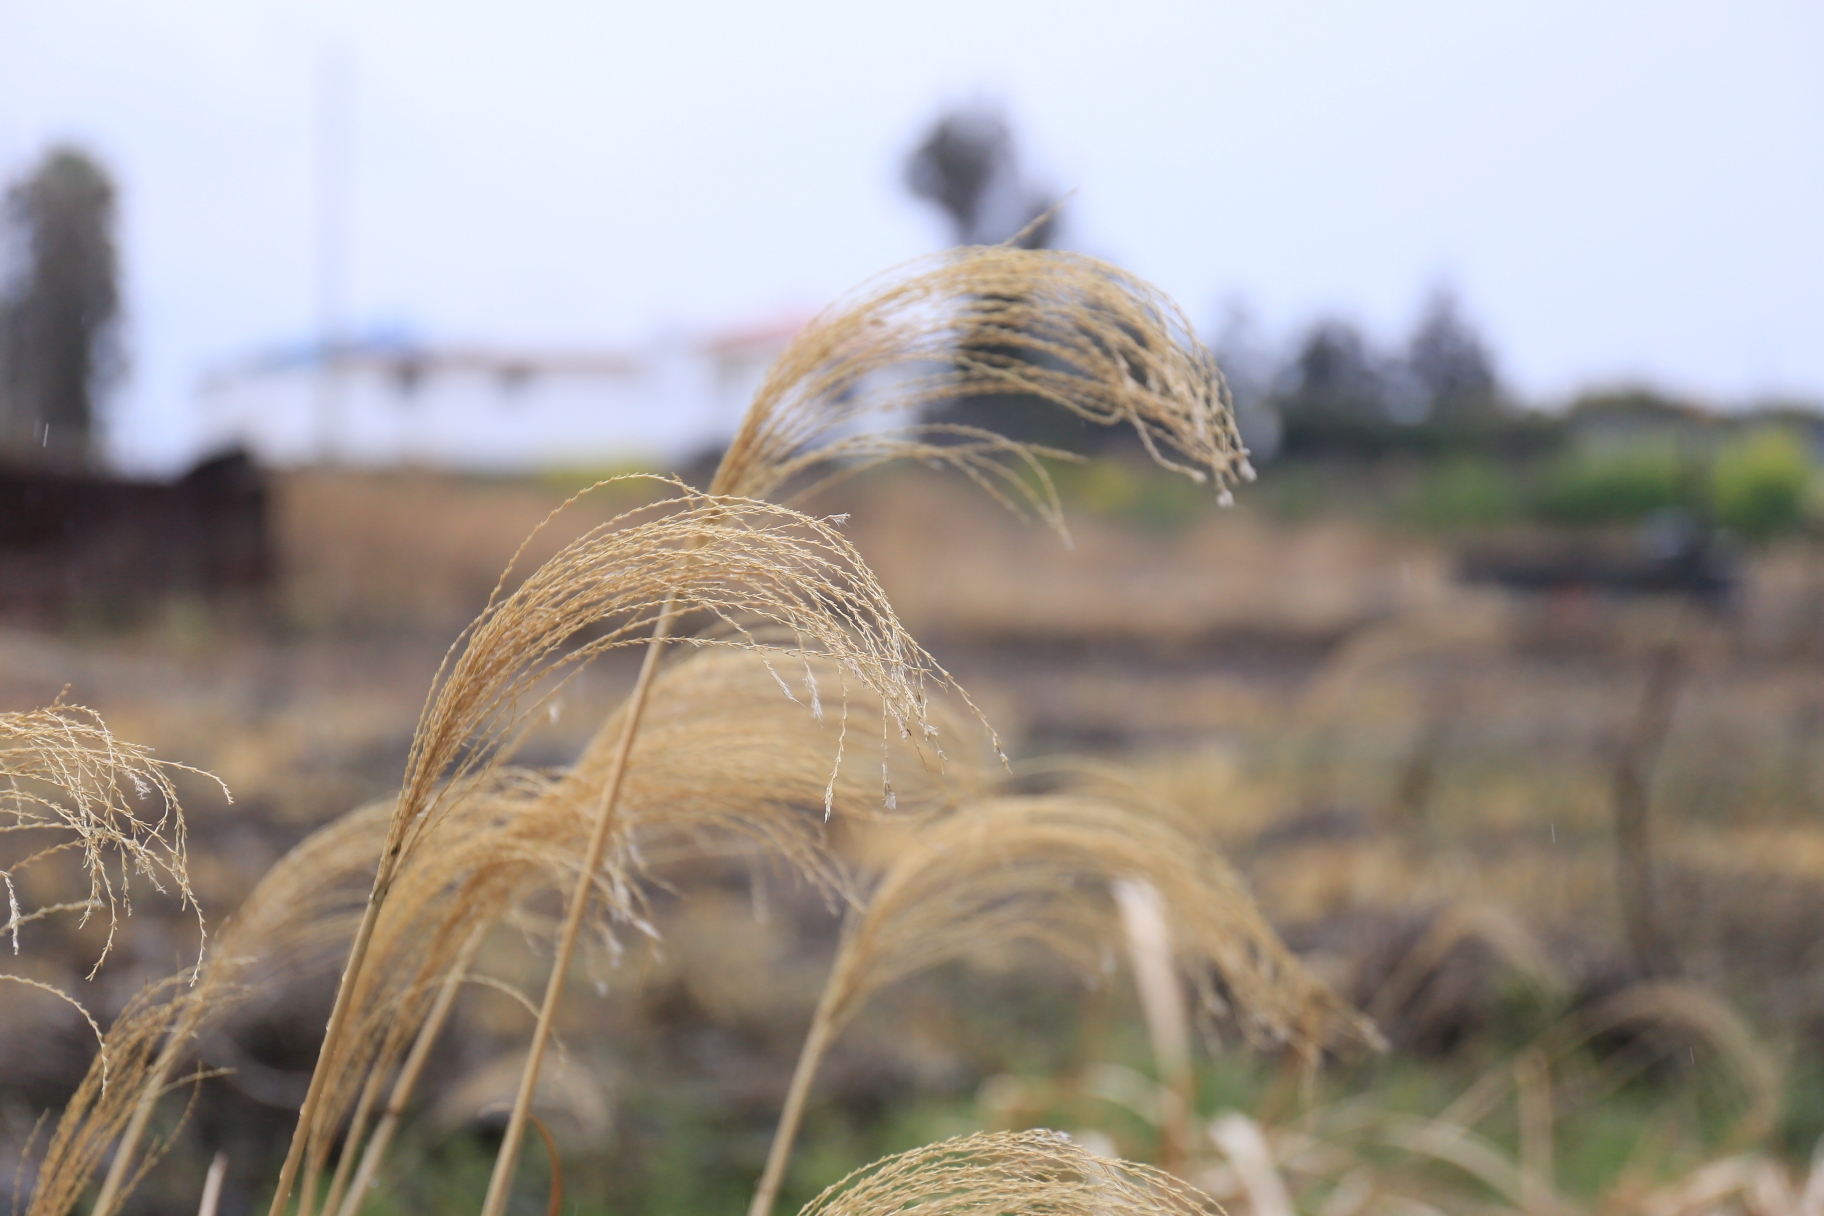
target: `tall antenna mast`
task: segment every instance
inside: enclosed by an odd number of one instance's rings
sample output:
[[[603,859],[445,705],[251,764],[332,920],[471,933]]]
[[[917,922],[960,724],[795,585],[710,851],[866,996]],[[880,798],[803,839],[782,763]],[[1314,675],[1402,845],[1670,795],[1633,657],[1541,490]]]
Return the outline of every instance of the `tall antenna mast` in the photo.
[[[315,173],[316,196],[315,237],[316,242],[315,307],[317,362],[316,395],[318,462],[327,465],[338,462],[344,411],[342,365],[347,349],[346,316],[352,181],[352,60],[343,48],[328,45],[320,52],[317,75]]]

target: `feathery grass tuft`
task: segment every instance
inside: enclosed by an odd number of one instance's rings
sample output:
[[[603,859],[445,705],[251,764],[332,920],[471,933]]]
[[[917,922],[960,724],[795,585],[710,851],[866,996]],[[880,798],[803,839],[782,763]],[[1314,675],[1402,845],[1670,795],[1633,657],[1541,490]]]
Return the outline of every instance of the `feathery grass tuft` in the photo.
[[[592,880],[591,934],[612,958],[622,930],[647,933],[639,875],[696,857],[761,851],[839,905],[857,901],[854,879],[828,846],[825,806],[841,818],[866,819],[944,809],[965,795],[962,776],[986,765],[963,749],[970,723],[935,701],[926,709],[940,733],[926,742],[885,731],[897,811],[884,811],[880,755],[854,746],[831,768],[845,732],[866,739],[893,725],[863,688],[819,719],[809,689],[840,690],[840,669],[828,658],[801,655],[785,666],[762,652],[716,647],[690,653],[658,674],[620,805],[619,827],[605,861]],[[370,1121],[406,1106],[416,1078],[382,1102],[384,1079],[441,1029],[451,982],[461,983],[476,936],[506,922],[539,936],[551,932],[548,922],[523,920],[518,911],[541,890],[568,890],[579,876],[592,813],[601,796],[602,756],[587,752],[571,770],[553,777],[503,765],[444,795],[449,809],[400,867],[351,997],[350,1032],[321,1065],[328,1079],[311,1134],[311,1170],[320,1167],[342,1126],[346,1160]],[[355,934],[395,808],[389,800],[361,807],[315,833],[280,860],[217,933],[198,988],[206,999],[186,1009],[117,1155],[98,1215],[124,1195],[129,1166],[151,1107],[195,1039],[265,992],[334,972]],[[946,738],[968,763],[940,765],[935,744]],[[65,1122],[105,1123],[107,1111],[72,1111]],[[778,685],[790,675],[795,706]],[[331,1194],[361,1193],[344,1180]],[[367,1170],[370,1176],[386,1150],[382,1142]]]
[[[169,887],[183,906],[197,910],[199,933],[203,926],[186,871],[186,823],[170,774],[198,769],[153,758],[149,748],[115,738],[94,710],[60,703],[33,711],[0,713],[0,835],[28,842],[0,873],[7,897],[6,931],[14,954],[20,953],[20,927],[59,913],[78,913],[83,925],[97,912],[106,913],[109,933],[88,975],[94,976],[111,949],[120,917],[131,912],[131,879],[137,874],[162,893]],[[77,855],[89,887],[84,898],[25,909],[20,902],[16,878],[33,866],[68,852]],[[135,808],[149,804],[150,817]]]
[[[1213,1199],[1162,1171],[1126,1161],[1098,1156],[1058,1131],[974,1133],[891,1156],[856,1171],[824,1191],[802,1209],[799,1216],[1004,1216],[1009,1212],[1053,1216],[1200,1216],[1223,1211]]]
[[[305,838],[270,869],[217,934],[189,999],[159,1007],[169,1011],[158,1054],[139,1085],[109,1087],[105,1101],[67,1107],[55,1134],[107,1142],[121,1129],[108,1172],[91,1210],[91,1216],[111,1216],[147,1166],[134,1166],[139,1144],[170,1079],[205,1030],[228,1019],[249,997],[278,986],[273,981],[311,975],[332,976],[362,917],[363,900],[392,817],[392,801],[362,806]],[[99,1159],[72,1153],[58,1159],[54,1177],[49,1159],[40,1184],[58,1193],[79,1195],[86,1187]]]
[[[1177,307],[1151,287],[1107,265],[1079,256],[1002,248],[955,251],[924,263],[909,278],[872,287],[827,311],[787,348],[765,380],[709,486],[713,494],[759,499],[822,472],[821,484],[889,460],[913,456],[951,464],[1017,512],[1021,497],[1067,537],[1056,492],[1039,457],[1048,453],[984,429],[958,424],[869,429],[883,415],[915,416],[925,405],[1009,392],[1035,393],[1091,422],[1132,425],[1152,457],[1199,480],[1213,476],[1225,503],[1233,477],[1253,477],[1235,427],[1232,401],[1215,363]],[[503,1216],[550,1022],[582,917],[586,886],[575,890],[541,1013],[482,1215]],[[659,654],[672,629],[674,601],[669,595],[653,624],[647,656],[612,744],[584,869],[593,872],[610,831]]]
[[[1113,922],[1113,902],[1099,896],[1117,881],[1142,881],[1157,891],[1170,924],[1178,963],[1209,1011],[1231,1016],[1250,1042],[1265,1049],[1289,1045],[1303,1055],[1379,1043],[1372,1026],[1301,965],[1280,941],[1228,865],[1167,822],[1104,800],[1065,795],[994,798],[910,832],[844,939],[829,985],[830,1018],[839,1026],[873,993],[898,979],[972,952],[983,943],[1031,940],[1048,946],[1091,975],[1099,969]]]
[[[832,524],[787,508],[748,499],[687,493],[616,517],[568,544],[510,594],[498,592],[446,663],[417,731],[383,872],[444,812],[462,777],[477,772],[540,702],[526,703],[542,680],[564,673],[613,648],[646,643],[658,619],[700,613],[720,623],[727,632],[690,637],[684,644],[770,652],[787,662],[824,659],[837,667],[839,701],[849,687],[870,689],[900,737],[923,736],[927,721],[927,684],[947,685],[948,679],[902,627],[858,553]]]
[[[1254,476],[1234,425],[1231,395],[1212,357],[1178,307],[1154,287],[1110,264],[1077,254],[996,246],[958,249],[921,259],[866,284],[819,315],[783,352],[762,384],[712,483],[712,492],[763,498],[806,479],[820,483],[901,458],[929,459],[954,466],[1016,512],[1029,508],[1062,530],[1060,504],[1037,456],[1056,454],[968,424],[920,424],[913,420],[926,405],[1007,394],[1034,394],[1093,424],[1131,427],[1156,461],[1197,481],[1211,480],[1226,502],[1232,483]]]
[[[0,872],[9,903],[6,930],[17,955],[21,926],[62,913],[78,914],[81,926],[99,911],[107,916],[107,935],[88,975],[93,978],[111,951],[121,918],[131,914],[132,880],[137,876],[196,913],[200,941],[206,942],[205,926],[190,883],[186,857],[187,825],[171,774],[188,771],[214,780],[228,798],[227,786],[199,769],[153,758],[149,748],[116,738],[93,709],[59,703],[34,711],[0,713],[0,835],[24,842]],[[36,987],[74,1006],[97,1034],[99,1050],[56,1127],[38,1170],[28,1216],[59,1216],[73,1207],[142,1093],[157,1085],[158,1050],[178,1013],[197,1005],[203,944],[195,966],[146,990],[130,1001],[105,1035],[84,1006],[62,990],[30,978],[0,974],[0,980]],[[86,897],[23,909],[16,879],[36,865],[65,854],[76,856],[87,883]]]
[[[64,1216],[74,1210],[112,1144],[131,1121],[142,1093],[164,1093],[167,1075],[162,1052],[173,1031],[196,1013],[205,989],[187,984],[182,974],[148,986],[132,999],[109,1028],[100,1051],[60,1117],[41,1164],[26,1216]]]

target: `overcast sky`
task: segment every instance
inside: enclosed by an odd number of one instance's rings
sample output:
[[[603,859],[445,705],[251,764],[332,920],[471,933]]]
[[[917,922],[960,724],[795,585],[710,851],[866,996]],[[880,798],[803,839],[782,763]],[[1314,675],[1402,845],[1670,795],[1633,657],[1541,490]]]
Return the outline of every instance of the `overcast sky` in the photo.
[[[249,348],[306,336],[313,319],[313,173],[318,85],[327,48],[350,64],[353,162],[350,315],[432,337],[622,345],[666,329],[720,326],[817,306],[867,275],[943,243],[945,226],[900,187],[903,155],[943,105],[984,96],[1004,103],[1035,176],[1076,193],[1067,222],[1070,243],[1149,276],[1212,327],[1227,299],[1247,299],[1268,333],[1286,335],[1319,314],[1353,315],[1385,341],[1403,335],[1433,284],[1452,283],[1521,392],[1542,401],[1588,385],[1640,379],[1726,403],[1774,393],[1824,397],[1824,11],[1816,0],[1602,3],[1593,0],[1178,3],[811,2],[664,4],[370,0],[363,4],[0,0],[0,172],[14,177],[53,140],[77,140],[100,153],[121,180],[132,378],[116,404],[115,444],[129,464],[162,467],[188,456],[198,371]]]

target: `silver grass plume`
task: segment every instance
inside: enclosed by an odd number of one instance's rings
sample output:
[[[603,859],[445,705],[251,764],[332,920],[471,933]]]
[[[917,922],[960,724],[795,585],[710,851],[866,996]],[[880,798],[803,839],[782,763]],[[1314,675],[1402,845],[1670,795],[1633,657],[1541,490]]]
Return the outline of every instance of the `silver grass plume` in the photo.
[[[1011,1212],[1041,1216],[1209,1216],[1223,1212],[1213,1199],[1162,1171],[1123,1160],[1098,1156],[1059,1131],[980,1133],[944,1141],[880,1160],[847,1176],[805,1205],[798,1216],[1005,1216]]]
[[[928,405],[1015,393],[1035,395],[1092,424],[1131,427],[1155,461],[1199,481],[1210,480],[1225,501],[1233,482],[1254,477],[1235,427],[1232,398],[1214,359],[1176,305],[1150,284],[1112,265],[1079,254],[995,246],[958,249],[920,259],[867,283],[820,314],[782,353],[758,391],[710,486],[713,492],[764,498],[805,477],[827,479],[897,459],[920,458],[950,464],[1017,511],[1024,503],[1061,528],[1057,499],[1038,456],[1056,454],[968,424],[920,424],[913,420]]]

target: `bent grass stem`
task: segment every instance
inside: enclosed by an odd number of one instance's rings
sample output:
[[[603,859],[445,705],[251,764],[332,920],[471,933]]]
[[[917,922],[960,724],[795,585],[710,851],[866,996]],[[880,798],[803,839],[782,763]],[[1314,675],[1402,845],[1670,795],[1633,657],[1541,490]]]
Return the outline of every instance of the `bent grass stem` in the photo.
[[[777,1124],[763,1173],[750,1205],[748,1216],[770,1216],[780,1187],[802,1117],[811,1083],[834,1032],[835,995],[839,987],[833,982],[826,985],[800,1053]]]
[[[351,1007],[355,981],[370,945],[380,909],[389,891],[393,877],[393,863],[399,853],[399,842],[394,842],[383,859],[341,978],[319,1056],[318,1067],[314,1068],[286,1158],[283,1163],[268,1216],[284,1216],[305,1148],[311,1138],[310,1129],[323,1096],[328,1070],[321,1066],[329,1051],[339,1041]]]
[[[171,1031],[166,1044],[147,1081],[116,1149],[101,1189],[91,1209],[91,1216],[110,1216],[119,1202],[128,1180],[128,1169],[155,1107],[165,1091],[165,1083],[183,1042],[188,1038],[200,1017],[201,1009],[195,1005],[183,1022]]]
[[[376,1066],[366,1079],[343,1140],[343,1147],[338,1159],[322,1209],[325,1216],[335,1211],[355,1158],[355,1149],[366,1134],[367,1124],[379,1095],[384,1078],[383,1070]],[[313,1157],[302,1189],[307,1197],[305,1207],[314,1207],[315,1178],[320,1163]]]
[[[619,795],[659,657],[670,632],[674,616],[673,602],[668,599],[651,636],[628,706],[627,715],[569,907],[515,1101],[490,1181],[481,1216],[503,1216],[521,1149],[541,1065],[588,904],[595,873],[601,863],[616,816]]]
[[[346,1192],[338,1192],[338,1183],[333,1185],[324,1210],[337,1216],[357,1216],[362,1198],[373,1180],[388,1148],[437,1038],[454,1005],[454,1000],[485,935],[485,927],[477,929],[443,982],[433,1005],[407,1057],[372,1135],[361,1153],[360,1163]],[[352,1138],[344,1159],[353,1159]]]

